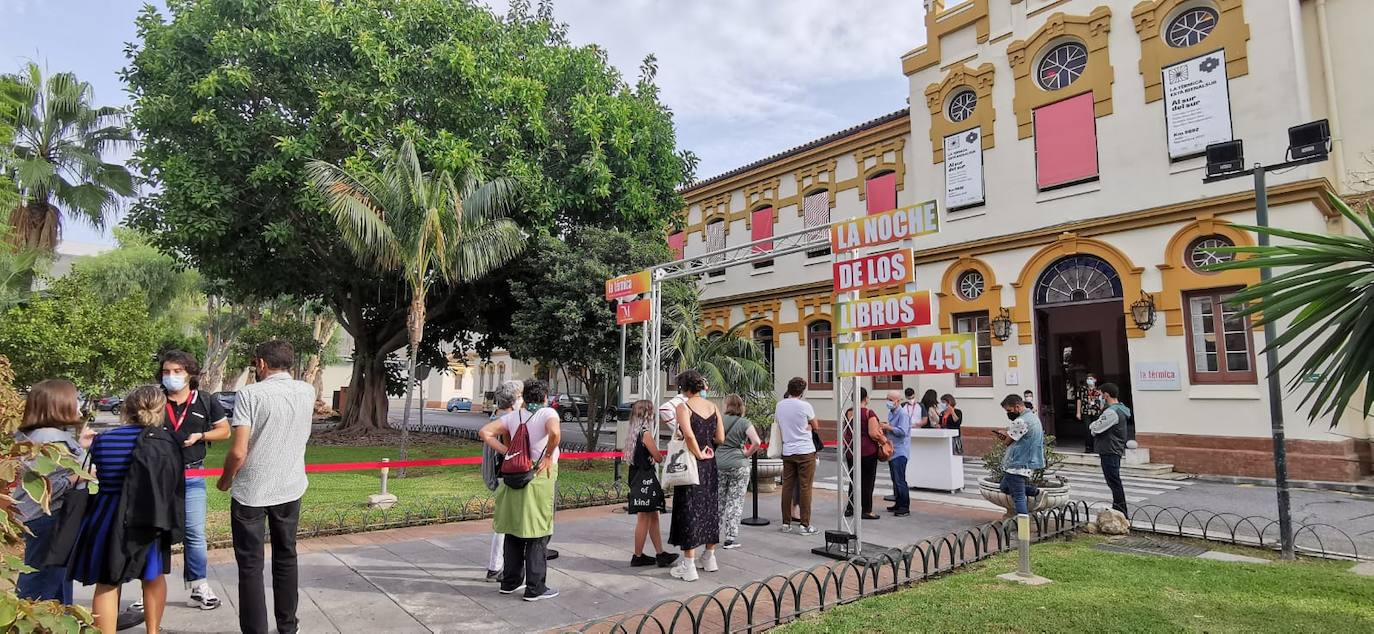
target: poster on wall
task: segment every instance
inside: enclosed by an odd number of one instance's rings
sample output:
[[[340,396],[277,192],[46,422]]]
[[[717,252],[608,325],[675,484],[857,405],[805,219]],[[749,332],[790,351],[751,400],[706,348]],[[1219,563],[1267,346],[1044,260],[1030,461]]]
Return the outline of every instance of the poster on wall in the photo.
[[[1163,68],[1166,126],[1170,159],[1190,157],[1204,153],[1207,145],[1233,140],[1226,66],[1223,49]]]
[[[944,155],[946,198],[946,209],[953,210],[979,205],[985,202],[982,149],[981,144],[981,128],[976,128],[944,137]]]

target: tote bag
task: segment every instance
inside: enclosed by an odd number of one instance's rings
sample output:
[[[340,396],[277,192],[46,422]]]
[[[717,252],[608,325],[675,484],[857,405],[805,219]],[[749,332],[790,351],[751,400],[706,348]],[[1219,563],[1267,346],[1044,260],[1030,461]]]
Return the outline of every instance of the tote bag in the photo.
[[[674,435],[667,446],[667,454],[662,481],[663,487],[692,486],[699,484],[698,466],[696,458],[691,454],[679,429],[675,429]]]
[[[770,429],[769,438],[766,456],[771,459],[782,458],[783,442],[782,435],[779,423],[775,422]]]
[[[62,495],[62,505],[48,545],[48,550],[43,556],[41,567],[59,567],[68,565],[77,540],[89,498],[88,481],[83,480]],[[82,468],[89,473],[91,469],[91,454],[87,452],[82,463]]]

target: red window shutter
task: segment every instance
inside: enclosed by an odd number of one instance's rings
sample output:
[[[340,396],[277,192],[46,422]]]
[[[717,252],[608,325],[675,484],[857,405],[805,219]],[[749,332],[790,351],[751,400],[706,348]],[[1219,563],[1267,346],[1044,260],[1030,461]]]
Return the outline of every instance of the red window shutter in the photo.
[[[1089,179],[1098,176],[1098,163],[1093,94],[1087,93],[1034,110],[1034,127],[1037,186],[1042,189]]]
[[[685,250],[684,248],[685,238],[684,232],[677,232],[668,236],[668,244],[675,260],[683,259]]]
[[[771,238],[773,234],[773,207],[767,207],[753,212],[751,220],[752,241],[756,242],[764,239]],[[770,241],[755,246],[753,250],[756,252],[762,252],[771,251],[773,247],[772,242]]]
[[[893,171],[869,179],[866,183],[866,193],[867,215],[875,214],[890,211],[896,208],[896,175]]]

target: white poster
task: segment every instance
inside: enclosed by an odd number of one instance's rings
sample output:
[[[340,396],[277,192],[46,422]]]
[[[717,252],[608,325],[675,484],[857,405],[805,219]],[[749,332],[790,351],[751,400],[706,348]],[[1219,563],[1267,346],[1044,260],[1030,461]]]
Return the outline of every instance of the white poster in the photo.
[[[1233,140],[1224,50],[1218,51],[1163,68],[1163,78],[1166,125],[1170,158],[1175,159],[1203,153],[1209,144]]]
[[[1181,381],[1179,365],[1177,362],[1136,362],[1135,367],[1135,374],[1132,387],[1136,390],[1145,391],[1181,391]]]
[[[984,191],[983,166],[980,127],[944,137],[944,157],[946,188],[946,210],[952,210],[982,204],[985,199]]]

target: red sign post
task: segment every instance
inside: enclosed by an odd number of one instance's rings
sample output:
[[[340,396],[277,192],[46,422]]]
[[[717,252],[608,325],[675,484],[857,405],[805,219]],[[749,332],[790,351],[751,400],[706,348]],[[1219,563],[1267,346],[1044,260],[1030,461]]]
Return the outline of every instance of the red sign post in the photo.
[[[616,321],[618,325],[623,325],[646,322],[650,320],[652,316],[652,304],[650,300],[646,299],[642,299],[618,304],[616,308]]]
[[[609,301],[637,296],[649,291],[651,282],[650,271],[646,270],[635,273],[621,276],[606,281],[605,292],[605,298]]]

